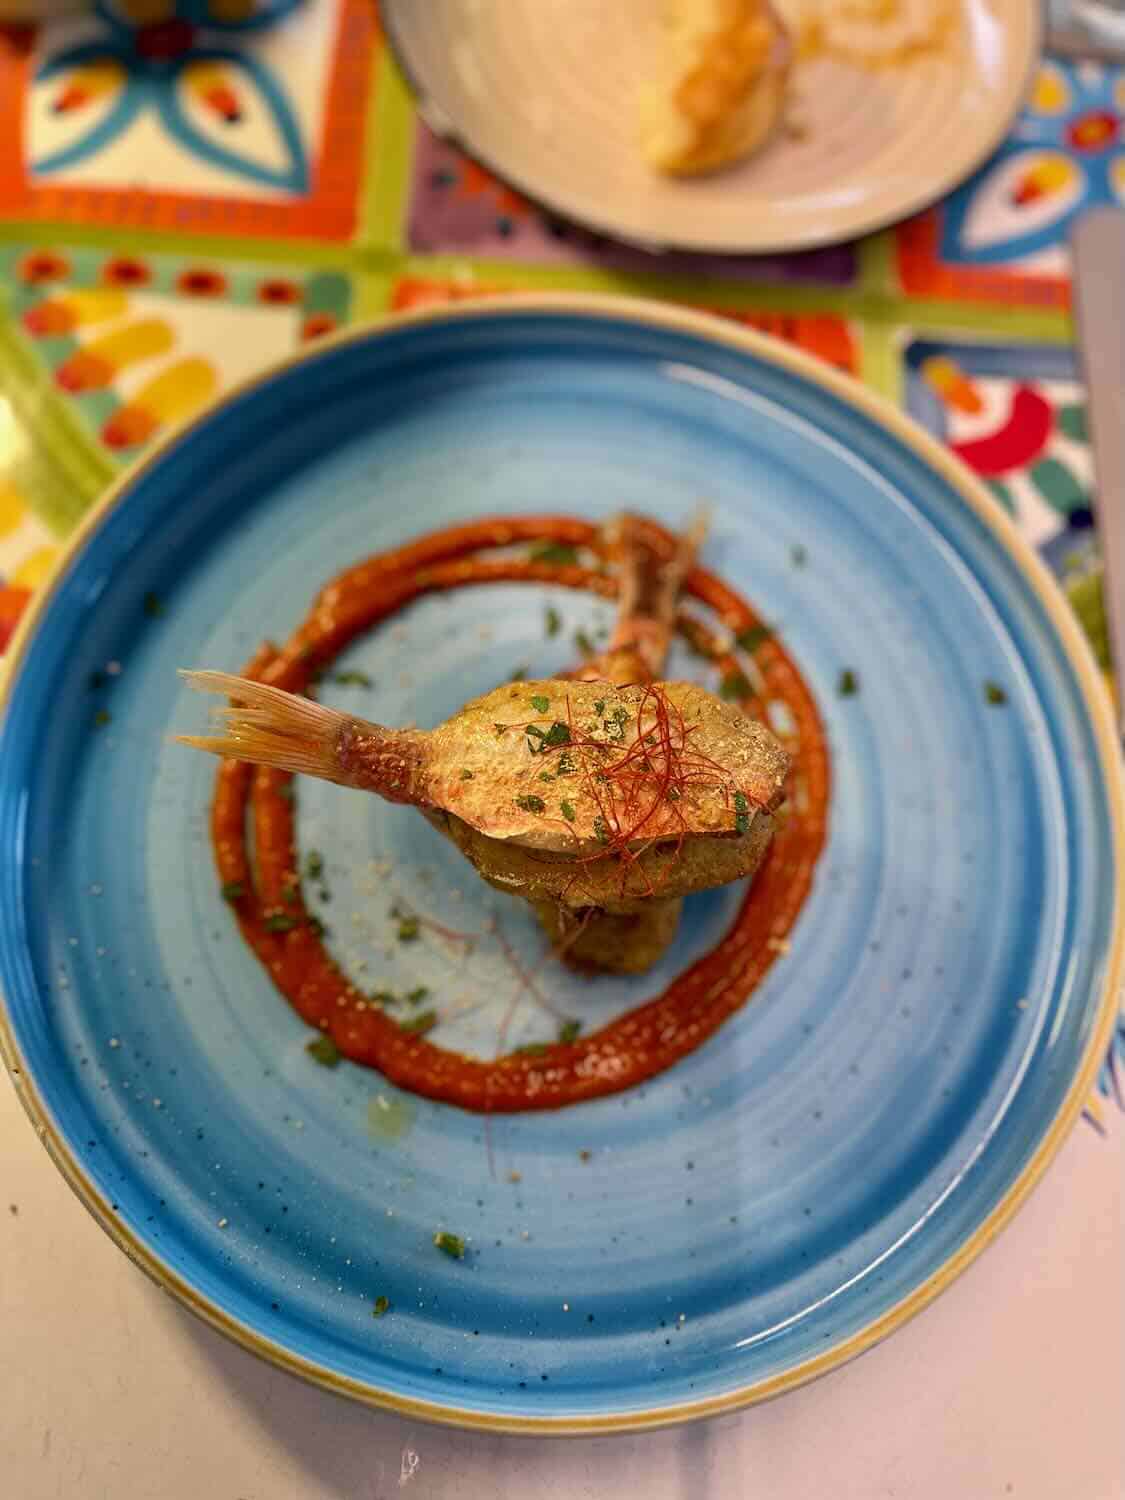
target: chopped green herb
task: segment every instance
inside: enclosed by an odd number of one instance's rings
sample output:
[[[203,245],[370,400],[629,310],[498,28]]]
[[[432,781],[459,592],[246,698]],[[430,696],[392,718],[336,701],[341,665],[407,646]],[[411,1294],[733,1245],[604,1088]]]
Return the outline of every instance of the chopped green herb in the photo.
[[[528,555],[528,561],[561,565],[575,565],[578,560],[577,549],[572,545],[549,541],[540,543],[532,547]]]
[[[597,700],[594,705],[595,713],[600,717],[604,715],[606,705],[605,700]]]
[[[510,674],[509,681],[514,682],[520,682],[527,679],[529,668],[525,665],[520,665]]]
[[[310,850],[306,856],[305,869],[308,878],[314,880],[320,877],[323,871],[323,858],[317,850]]]
[[[547,731],[536,725],[528,725],[526,729],[528,747],[530,754],[539,754],[549,749],[570,743],[571,737],[569,726],[564,721],[555,721]]]
[[[772,638],[775,633],[773,627],[767,624],[761,623],[743,630],[736,638],[737,643],[742,650],[752,655],[768,640]]]
[[[289,804],[293,804],[296,795],[294,783],[290,781],[280,786],[277,790],[277,795]]]
[[[276,913],[267,917],[264,924],[267,931],[272,932],[289,932],[298,926],[297,918],[285,913]]]
[[[578,768],[569,753],[565,751],[558,758],[556,765],[556,774],[560,776],[574,774]]]
[[[99,709],[94,716],[93,722],[96,727],[103,727],[111,722],[111,715],[106,709]]]
[[[751,818],[748,800],[743,792],[739,791],[734,794],[735,822],[735,831],[740,834],[744,834],[749,831]]]
[[[451,1258],[464,1259],[466,1252],[466,1244],[463,1237],[446,1231],[437,1231],[433,1237],[433,1245]]]
[[[807,551],[804,546],[799,544],[792,547],[790,553],[790,558],[791,562],[794,567],[802,567],[806,564],[808,556]]]
[[[593,827],[594,834],[598,843],[604,845],[609,842],[609,832],[604,818],[600,814],[594,818]]]
[[[418,1005],[430,997],[430,989],[426,986],[422,985],[416,987],[408,992],[406,996],[407,1002],[411,1005]]]
[[[514,799],[517,806],[525,811],[539,814],[544,812],[546,805],[543,799],[535,795],[520,795]]]
[[[985,682],[984,687],[985,701],[992,706],[1000,706],[1006,704],[1008,700],[1007,691],[997,683],[991,680]]]
[[[856,695],[859,689],[859,683],[857,675],[852,669],[843,669],[839,676],[837,689],[839,697],[848,697]]]
[[[548,1044],[543,1042],[529,1043],[515,1049],[513,1055],[540,1056],[544,1055],[548,1050]]]
[[[321,938],[326,935],[327,929],[324,923],[315,915],[310,915],[307,919],[306,924],[317,938]]]
[[[158,595],[152,592],[145,594],[143,602],[144,613],[148,616],[154,618],[163,615],[164,611],[164,606]]]
[[[339,1050],[331,1037],[326,1035],[321,1035],[306,1044],[305,1050],[312,1059],[324,1067],[335,1068],[341,1059]]]
[[[295,885],[289,884],[282,887],[281,893],[283,901],[287,904],[293,904],[297,898],[297,889]]]
[[[392,992],[384,990],[379,990],[372,993],[368,998],[370,1003],[383,1007],[391,1007],[396,1006],[399,1002],[397,996]]]
[[[374,1302],[372,1311],[373,1317],[379,1318],[385,1315],[389,1310],[391,1305],[389,1299],[384,1295],[380,1295]]]
[[[493,725],[494,731],[499,735],[503,735],[510,726],[504,723],[494,722]]]
[[[681,799],[681,793],[676,787],[669,787],[666,793],[666,800],[670,802],[675,802]]]
[[[540,772],[538,779],[542,782],[550,783],[557,779],[554,774],[547,772]]]
[[[624,737],[624,729],[630,718],[630,714],[624,707],[619,705],[611,711],[603,722],[603,728],[605,732],[612,740],[621,741]]]
[[[590,657],[596,654],[596,648],[589,636],[584,630],[580,629],[574,633],[574,641],[577,648],[584,656]]]
[[[338,685],[353,686],[369,689],[373,686],[373,681],[365,672],[352,669],[333,672],[331,680]]]
[[[405,915],[398,918],[398,923],[396,935],[398,942],[412,942],[418,939],[420,934],[420,922],[416,916]]]
[[[550,704],[550,700],[546,696],[540,695],[533,695],[530,700],[532,706],[538,713],[543,714],[548,711]]]
[[[438,1024],[438,1017],[435,1010],[430,1009],[403,1020],[399,1024],[401,1030],[410,1034],[423,1035],[433,1029]]]
[[[331,893],[327,888],[321,887],[317,892],[318,898],[323,902],[328,904],[331,900]]]
[[[566,800],[561,800],[559,805],[563,816],[567,821],[573,822],[576,818],[576,810],[573,804]]]
[[[558,1042],[562,1044],[571,1044],[576,1040],[582,1029],[582,1022],[577,1019],[569,1019],[560,1025],[558,1033]]]
[[[460,774],[460,778],[462,781],[466,781],[474,779],[474,773],[467,768],[462,768]]]
[[[222,898],[227,902],[234,903],[241,899],[245,893],[245,886],[243,882],[233,881],[224,883],[221,889]]]
[[[740,671],[736,670],[727,673],[722,677],[719,687],[720,697],[727,701],[740,701],[750,697],[752,690],[751,685],[745,675]]]
[[[552,637],[558,634],[561,628],[562,621],[561,616],[558,610],[552,606],[548,606],[545,612],[545,625],[547,636]]]

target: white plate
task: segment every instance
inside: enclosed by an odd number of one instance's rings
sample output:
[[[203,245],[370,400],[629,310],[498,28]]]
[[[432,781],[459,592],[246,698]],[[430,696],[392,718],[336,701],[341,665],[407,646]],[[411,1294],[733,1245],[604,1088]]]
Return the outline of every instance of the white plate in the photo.
[[[1041,22],[1036,0],[958,0],[958,20],[944,50],[876,71],[823,57],[796,65],[789,114],[800,134],[779,127],[768,145],[740,165],[705,178],[673,181],[649,169],[637,146],[637,90],[652,67],[659,38],[659,0],[426,0],[383,0],[381,18],[428,123],[526,196],[589,228],[648,248],[741,253],[788,252],[843,241],[903,218],[945,195],[997,147],[1019,108],[1039,49]]]

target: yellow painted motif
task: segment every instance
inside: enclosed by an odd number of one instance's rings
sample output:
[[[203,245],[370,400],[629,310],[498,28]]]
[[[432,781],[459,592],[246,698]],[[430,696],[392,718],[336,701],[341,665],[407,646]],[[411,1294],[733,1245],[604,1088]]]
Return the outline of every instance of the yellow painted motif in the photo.
[[[0,480],[0,537],[6,536],[17,530],[28,514],[28,509],[23,498],[13,485]]]
[[[197,357],[181,360],[162,372],[138,391],[130,404],[146,409],[163,423],[181,419],[202,407],[218,390],[219,380],[214,366],[206,359]]]
[[[140,320],[92,340],[85,348],[85,352],[119,369],[169,351],[174,346],[175,336],[172,328],[165,319],[152,317]]]
[[[79,326],[106,320],[124,314],[128,307],[127,295],[123,290],[113,287],[95,287],[91,288],[76,288],[64,292],[59,299],[74,312],[75,321]]]
[[[32,552],[15,570],[11,576],[10,582],[18,587],[35,590],[44,582],[49,575],[59,552],[59,547],[52,545],[41,545]]]
[[[256,0],[210,0],[208,10],[212,18],[219,21],[228,23],[244,21],[252,16],[256,9]]]
[[[227,124],[233,124],[241,118],[242,110],[239,95],[235,87],[230,69],[221,63],[201,62],[189,66],[184,73],[184,83],[189,92]]]
[[[1019,206],[1024,206],[1060,192],[1072,183],[1076,175],[1076,169],[1069,159],[1060,154],[1050,154],[1043,156],[1023,174],[1013,189],[1013,202]]]
[[[1049,64],[1045,64],[1040,68],[1033,87],[1030,103],[1031,109],[1038,114],[1052,116],[1064,113],[1071,106],[1071,92],[1068,81],[1061,70]]]
[[[97,99],[120,88],[125,78],[125,70],[121,64],[111,59],[104,59],[75,69],[68,74],[52,101],[52,108],[55,113],[64,115],[81,109]]]
[[[225,85],[228,80],[228,69],[224,64],[208,61],[191,63],[184,71],[183,78],[185,85],[192,91],[201,95],[213,88]]]
[[[125,18],[137,26],[142,26],[162,22],[170,19],[174,16],[176,7],[175,0],[117,0],[118,8]]]
[[[949,407],[970,414],[978,414],[983,408],[983,402],[971,380],[952,359],[946,356],[932,356],[922,363],[920,370],[924,379],[938,397]]]
[[[124,315],[129,310],[126,292],[114,287],[71,288],[52,296],[29,310],[24,321],[32,331],[41,335],[67,333],[77,327],[86,326]]]
[[[119,408],[102,428],[102,440],[111,448],[122,451],[137,447],[146,442],[163,426],[195,414],[219,389],[219,377],[213,366],[204,358],[195,357],[179,360],[144,384],[129,403]]]

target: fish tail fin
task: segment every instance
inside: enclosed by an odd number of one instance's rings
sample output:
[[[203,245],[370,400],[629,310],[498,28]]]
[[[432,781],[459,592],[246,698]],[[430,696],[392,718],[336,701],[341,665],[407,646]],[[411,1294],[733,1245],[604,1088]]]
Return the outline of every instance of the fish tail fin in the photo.
[[[228,706],[214,710],[214,716],[222,725],[222,733],[204,736],[176,735],[176,742],[217,755],[349,785],[363,784],[341,757],[341,746],[348,742],[348,732],[357,724],[353,718],[298,694],[223,672],[182,670],[181,674],[194,690],[228,698]]]

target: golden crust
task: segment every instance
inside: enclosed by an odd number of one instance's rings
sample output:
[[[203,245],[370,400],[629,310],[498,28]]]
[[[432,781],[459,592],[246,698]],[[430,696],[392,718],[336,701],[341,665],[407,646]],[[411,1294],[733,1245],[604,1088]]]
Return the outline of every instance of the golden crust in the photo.
[[[769,729],[696,684],[672,681],[647,688],[549,679],[514,683],[474,700],[426,738],[425,801],[450,812],[489,838],[572,854],[595,855],[624,833],[635,843],[736,832],[739,795],[745,798],[743,820],[777,806],[783,794],[790,758]],[[645,765],[627,812],[608,783],[598,783],[597,776],[629,757]],[[666,748],[658,742],[653,696],[658,694],[674,724]],[[680,777],[676,798],[665,800],[662,790],[664,776]],[[552,748],[538,749],[555,726],[569,738]]]
[[[779,116],[787,89],[790,49],[786,30],[766,0],[680,0],[668,28],[668,59],[664,79],[647,91],[642,107],[643,148],[652,165],[667,174],[684,175],[705,172],[728,164],[762,145]]]
[[[626,864],[613,854],[591,859],[490,838],[451,814],[431,813],[431,821],[449,837],[482,877],[496,888],[539,904],[579,911],[593,907],[619,916],[638,912],[656,898],[679,897],[749,877],[756,872],[774,835],[774,816],[761,812],[754,817],[747,833],[685,838],[682,845],[672,841],[651,845]]]

